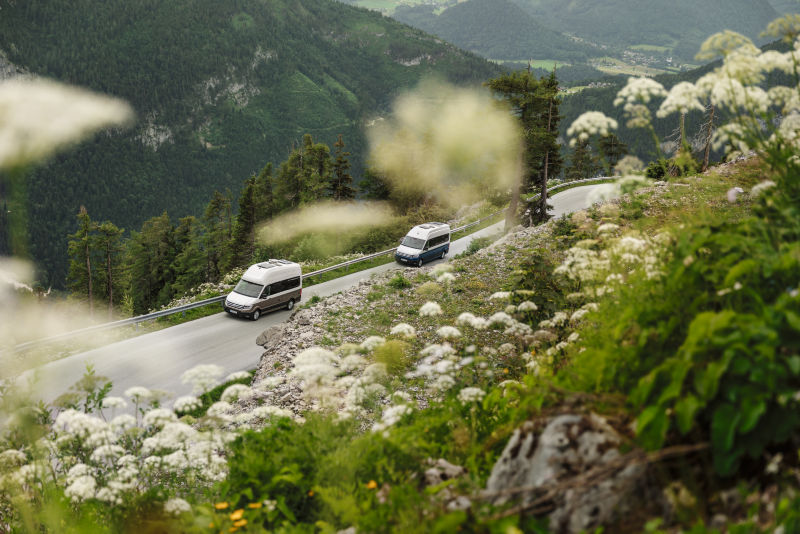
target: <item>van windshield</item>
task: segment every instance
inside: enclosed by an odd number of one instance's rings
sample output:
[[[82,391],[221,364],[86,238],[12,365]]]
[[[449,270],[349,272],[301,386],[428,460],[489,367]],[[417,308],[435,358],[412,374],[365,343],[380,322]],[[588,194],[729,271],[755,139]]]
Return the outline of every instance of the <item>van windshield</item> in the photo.
[[[424,246],[425,240],[408,236],[406,236],[402,242],[402,246],[405,246],[410,248],[415,249],[421,250]]]
[[[263,287],[262,285],[253,283],[242,279],[236,286],[233,291],[248,297],[255,298],[259,297],[261,290]]]

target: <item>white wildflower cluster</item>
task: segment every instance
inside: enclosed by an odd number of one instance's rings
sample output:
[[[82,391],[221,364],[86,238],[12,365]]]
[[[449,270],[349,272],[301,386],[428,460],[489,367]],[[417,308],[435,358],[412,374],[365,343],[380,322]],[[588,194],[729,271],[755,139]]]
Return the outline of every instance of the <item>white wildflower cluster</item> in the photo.
[[[301,381],[301,387],[307,396],[318,400],[322,408],[336,408],[343,404],[346,417],[363,411],[364,405],[383,397],[386,392],[385,383],[387,376],[385,364],[379,363],[367,364],[367,360],[354,351],[359,350],[370,350],[383,344],[385,340],[374,335],[359,346],[342,346],[337,350],[338,354],[318,347],[309,349],[300,354],[294,361],[295,367],[289,375]],[[345,374],[364,368],[360,377]]]
[[[428,345],[421,353],[423,358],[413,371],[406,373],[406,378],[426,377],[430,382],[432,388],[439,391],[446,391],[454,386],[461,370],[474,362],[472,355],[462,359],[457,355],[457,351],[448,343]]]
[[[783,116],[782,125],[775,130],[770,142],[783,141],[798,144],[797,133],[800,120],[795,117],[800,111],[800,94],[797,87],[776,85],[766,90],[761,87],[772,72],[788,73],[790,79],[797,80],[796,55],[800,49],[800,42],[797,38],[797,18],[783,17],[770,25],[770,35],[780,36],[789,42],[794,41],[794,48],[782,53],[774,50],[763,51],[755,46],[747,37],[731,31],[727,31],[711,36],[703,45],[698,58],[709,59],[723,56],[722,65],[699,79],[696,83],[682,82],[673,87],[668,94],[659,92],[658,96],[667,96],[656,114],[662,118],[674,113],[685,113],[692,110],[705,111],[704,102],[710,101],[715,107],[726,111],[736,118],[718,129],[713,138],[714,148],[733,145],[739,151],[745,153],[754,147],[748,146],[748,132],[762,131],[761,117],[772,109],[779,109]],[[617,102],[626,101],[631,102],[632,91],[623,90],[618,95]]]
[[[432,317],[442,315],[443,312],[441,308],[437,303],[429,301],[422,306],[419,311],[420,316],[425,317],[429,316]]]
[[[651,78],[642,77],[638,78],[631,77],[628,81],[627,85],[618,93],[614,103],[615,107],[623,104],[632,105],[640,102],[645,104],[650,102],[652,98],[658,98],[667,96],[667,92],[662,85]]]
[[[199,365],[183,373],[181,377],[183,384],[191,384],[193,387],[193,395],[202,394],[219,385],[218,379],[223,375],[223,368],[217,365],[210,364],[208,365]]]
[[[574,247],[568,250],[561,265],[555,269],[555,273],[563,275],[573,280],[579,281],[588,286],[584,293],[601,296],[606,293],[613,292],[613,287],[607,285],[599,286],[611,282],[622,282],[624,278],[621,274],[613,272],[615,266],[628,272],[640,266],[649,279],[656,278],[663,275],[660,258],[664,249],[663,244],[653,239],[642,239],[631,236],[626,236],[621,238],[608,241],[609,245],[606,249],[600,252],[582,247]]]
[[[448,285],[455,281],[456,278],[451,272],[453,269],[452,265],[446,264],[438,264],[433,268],[432,273],[436,278],[438,282]]]
[[[566,133],[573,138],[570,142],[570,146],[574,147],[578,141],[583,141],[589,138],[591,135],[598,134],[602,137],[609,135],[609,130],[618,128],[618,122],[608,117],[601,112],[590,111],[583,114],[574,121]]]
[[[458,395],[458,400],[464,405],[470,404],[474,402],[481,402],[486,395],[484,391],[479,388],[475,387],[468,387],[461,390]]]
[[[385,431],[390,427],[394,425],[401,420],[404,415],[409,415],[413,412],[413,408],[407,404],[402,404],[390,407],[383,411],[380,422],[374,424],[371,431],[376,432]]]
[[[404,337],[408,339],[412,339],[416,337],[416,329],[412,326],[406,323],[399,323],[393,327],[390,331],[391,334],[400,336]]]
[[[517,336],[522,336],[532,334],[531,328],[526,324],[518,321],[506,312],[498,312],[487,318],[478,317],[471,313],[466,312],[459,315],[457,322],[458,325],[467,325],[478,330],[483,330],[495,324],[504,325],[506,328],[504,333]],[[536,309],[535,304],[529,302],[519,305],[524,307],[521,311],[519,307],[514,307],[512,312],[523,311],[531,311]],[[457,332],[457,329],[450,327],[442,327],[447,329],[451,332]]]

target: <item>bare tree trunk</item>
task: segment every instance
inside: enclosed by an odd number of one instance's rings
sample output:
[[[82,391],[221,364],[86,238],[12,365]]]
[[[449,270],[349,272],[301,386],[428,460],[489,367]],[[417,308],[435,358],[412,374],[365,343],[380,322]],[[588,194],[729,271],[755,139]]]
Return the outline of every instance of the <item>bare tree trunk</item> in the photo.
[[[89,235],[87,230],[86,241],[86,261],[87,269],[88,291],[88,295],[90,315],[93,319],[93,297],[92,280],[90,260],[90,254]]]
[[[510,205],[506,215],[505,226],[505,230],[507,231],[515,225],[519,201],[519,191],[521,183],[523,168],[524,142],[520,140],[520,144],[518,152],[517,167],[512,188],[512,197]]]
[[[109,306],[108,312],[109,314],[109,322],[113,321],[113,283],[111,261],[111,256],[110,241],[107,244],[107,260],[108,282]]]
[[[545,156],[544,175],[541,190],[541,213],[543,218],[546,218],[547,214],[547,186],[549,174],[549,148],[548,146]],[[552,99],[551,97],[549,109],[547,133],[550,135],[552,115]]]
[[[715,109],[713,102],[709,104],[710,106],[708,127],[706,141],[703,164],[702,165],[701,172],[706,172],[709,167],[709,163],[711,144],[711,140],[713,132]]]

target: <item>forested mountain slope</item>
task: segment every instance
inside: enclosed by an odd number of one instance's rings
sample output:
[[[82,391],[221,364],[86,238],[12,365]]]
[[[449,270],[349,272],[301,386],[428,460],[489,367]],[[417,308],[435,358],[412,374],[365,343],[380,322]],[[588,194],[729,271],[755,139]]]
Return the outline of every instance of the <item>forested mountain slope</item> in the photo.
[[[586,90],[576,94],[567,96],[560,107],[560,112],[565,116],[561,122],[562,140],[567,140],[566,132],[572,123],[582,114],[588,111],[600,111],[619,122],[619,130],[615,132],[621,141],[629,145],[630,153],[642,159],[645,163],[655,160],[657,156],[656,146],[650,136],[643,128],[627,128],[623,106],[615,107],[614,102],[618,92],[628,81],[621,79],[614,86],[597,89]],[[722,64],[719,60],[702,67],[681,73],[657,76],[653,78],[668,89],[683,81],[695,82]],[[673,133],[679,126],[680,117],[676,113],[664,119],[656,118],[656,111],[664,99],[654,98],[649,105],[653,118],[653,125],[661,142]],[[703,114],[697,111],[691,111],[686,115],[685,122],[686,135],[690,142],[698,135],[704,122]],[[764,87],[779,85],[791,85],[792,82],[784,72],[773,72]],[[780,41],[761,47],[766,50],[788,51],[790,46]],[[726,118],[717,112],[717,127],[727,122]],[[717,159],[722,155],[721,151],[713,155]]]
[[[767,0],[526,0],[513,0],[540,21],[560,31],[595,41],[623,45],[653,45],[671,48],[680,56],[688,60],[694,56],[700,43],[714,33],[728,29],[756,38],[778,14]],[[786,0],[772,0],[778,3]]]
[[[270,161],[279,164],[306,133],[331,146],[341,132],[351,153],[356,177],[367,148],[363,129],[368,120],[385,112],[396,93],[414,86],[424,75],[434,73],[456,84],[479,84],[499,71],[497,66],[377,13],[327,0],[92,0],[0,0],[0,49],[11,63],[37,74],[88,87],[129,100],[138,114],[138,123],[130,132],[110,132],[30,172],[28,210],[31,253],[42,271],[41,282],[62,287],[67,268],[66,235],[75,231],[75,215],[83,204],[95,221],[109,219],[129,231],[138,229],[143,221],[166,210],[173,219],[200,213],[214,191],[229,188],[237,194],[243,181]]]
[[[585,61],[589,55],[600,55],[597,48],[576,41],[542,24],[510,0],[467,0],[447,9],[437,16],[434,12],[434,6],[429,5],[409,6],[399,6],[393,16],[397,19],[436,35],[463,48],[492,59],[556,59],[568,61]]]

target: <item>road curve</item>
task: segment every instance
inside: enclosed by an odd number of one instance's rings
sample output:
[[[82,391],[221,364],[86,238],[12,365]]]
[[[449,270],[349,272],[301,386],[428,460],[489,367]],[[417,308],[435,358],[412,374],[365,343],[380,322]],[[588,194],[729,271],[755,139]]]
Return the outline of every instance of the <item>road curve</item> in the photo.
[[[284,321],[290,316],[290,312],[284,310],[268,314],[255,322],[220,313],[149,334],[126,340],[49,363],[39,368],[40,377],[34,388],[34,395],[50,403],[83,376],[86,362],[93,364],[97,375],[106,377],[113,382],[112,395],[121,396],[128,387],[139,386],[173,392],[177,396],[189,394],[191,388],[181,383],[180,377],[183,372],[199,364],[216,364],[222,366],[227,373],[255,368],[263,351],[255,342],[256,337],[267,328]],[[337,293],[376,273],[403,267],[394,263],[390,263],[303,289],[304,302],[315,295],[323,297]],[[588,195],[597,185],[568,189],[552,198],[550,202],[554,209],[551,213],[555,216],[580,210],[588,205]],[[473,238],[490,235],[502,231],[502,222],[451,243],[450,256],[463,252]]]

